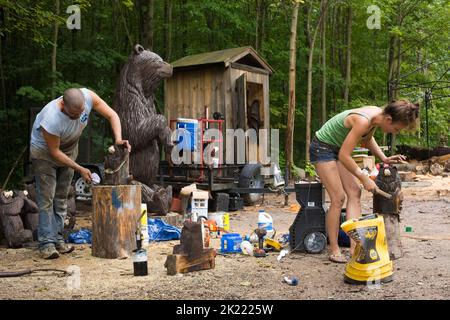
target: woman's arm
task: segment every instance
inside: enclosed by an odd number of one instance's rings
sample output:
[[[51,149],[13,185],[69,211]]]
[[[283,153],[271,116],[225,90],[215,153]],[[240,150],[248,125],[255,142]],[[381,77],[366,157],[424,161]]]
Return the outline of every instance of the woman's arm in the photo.
[[[339,161],[343,164],[345,168],[361,181],[365,189],[369,191],[373,191],[376,186],[374,182],[370,179],[368,175],[363,172],[352,158],[352,153],[357,144],[361,138],[367,131],[369,128],[369,122],[365,119],[358,118],[354,117],[349,117],[348,121],[351,126],[351,129],[343,143],[340,149],[338,157]]]
[[[388,157],[386,157],[386,156],[381,149],[374,138],[372,137],[365,145],[371,152],[374,155],[379,158],[381,162],[389,164],[401,163],[405,163],[406,157],[402,155],[396,155]]]
[[[366,143],[365,142],[365,147],[369,149],[372,154],[381,160],[381,162],[386,162],[387,158],[377,143],[373,136],[372,136],[370,140]]]

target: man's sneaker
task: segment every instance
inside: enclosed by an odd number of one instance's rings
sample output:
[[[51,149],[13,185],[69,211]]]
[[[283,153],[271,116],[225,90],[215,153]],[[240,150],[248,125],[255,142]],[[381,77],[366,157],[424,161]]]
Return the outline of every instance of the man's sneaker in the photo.
[[[66,254],[71,252],[74,251],[75,247],[72,245],[71,245],[64,243],[58,243],[56,246],[56,250],[61,254]]]
[[[59,257],[59,254],[55,247],[56,246],[50,245],[52,246],[47,246],[43,248],[40,249],[40,254],[43,259],[55,259]]]

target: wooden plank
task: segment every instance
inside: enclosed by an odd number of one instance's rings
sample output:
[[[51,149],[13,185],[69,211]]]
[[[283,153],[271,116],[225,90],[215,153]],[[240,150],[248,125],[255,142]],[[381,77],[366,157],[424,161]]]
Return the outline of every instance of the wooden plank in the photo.
[[[236,107],[235,113],[237,116],[237,128],[242,128],[245,132],[246,128],[246,121],[247,115],[246,111],[247,107],[246,84],[247,81],[246,74],[242,74],[236,81],[236,88],[235,92],[236,96],[236,104],[235,109]]]
[[[135,233],[140,225],[141,205],[141,187],[136,185],[102,186],[93,186],[92,191],[93,195],[92,200],[93,207],[92,228],[92,255],[101,258],[122,258],[132,256],[132,251],[136,248]]]
[[[212,71],[210,70],[205,70],[204,75],[204,105],[208,107],[209,109],[209,116],[211,119],[213,114],[212,109]]]
[[[269,75],[271,73],[266,70],[261,68],[259,68],[243,64],[237,63],[233,62],[235,63],[231,63],[231,68],[237,69],[254,73],[259,74]]]
[[[269,129],[270,127],[270,107],[269,84],[269,76],[265,76],[264,78],[263,76],[263,85],[264,105],[264,128]]]

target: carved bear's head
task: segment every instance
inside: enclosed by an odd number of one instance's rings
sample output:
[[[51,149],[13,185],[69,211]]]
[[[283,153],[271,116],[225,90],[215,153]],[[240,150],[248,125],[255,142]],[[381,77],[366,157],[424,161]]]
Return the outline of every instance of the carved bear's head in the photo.
[[[131,55],[129,61],[136,69],[139,74],[139,76],[145,96],[151,95],[154,91],[159,83],[162,79],[170,77],[172,74],[173,69],[171,65],[163,61],[163,59],[157,54],[148,50],[144,49],[144,47],[138,44],[134,47],[134,51]]]

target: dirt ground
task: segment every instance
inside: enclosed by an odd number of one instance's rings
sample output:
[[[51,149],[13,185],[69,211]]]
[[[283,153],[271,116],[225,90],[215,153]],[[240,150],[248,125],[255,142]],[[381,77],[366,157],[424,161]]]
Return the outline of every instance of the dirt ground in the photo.
[[[403,258],[394,261],[394,281],[381,286],[349,285],[342,282],[345,265],[328,262],[326,253],[316,255],[297,253],[290,254],[278,262],[276,253],[270,253],[268,257],[259,259],[239,254],[216,256],[216,269],[172,276],[168,276],[164,267],[166,255],[172,252],[172,248],[178,241],[151,243],[148,249],[149,259],[149,275],[145,277],[134,277],[132,259],[118,260],[99,259],[92,256],[89,245],[77,245],[74,252],[51,261],[40,259],[36,249],[14,249],[0,248],[0,271],[20,270],[28,268],[56,268],[66,270],[71,267],[79,270],[80,278],[79,289],[73,279],[53,272],[37,273],[16,278],[0,278],[0,299],[142,299],[146,300],[173,299],[284,299],[450,299],[450,293],[450,185],[450,178],[435,177],[429,180],[406,184],[403,188],[404,198],[401,227],[402,238],[405,254]],[[244,211],[231,214],[230,223],[232,231],[247,234],[256,227],[258,210],[262,208],[272,215],[278,234],[286,234],[296,215],[289,207],[283,208],[283,196],[266,196],[264,206],[246,207]],[[371,213],[372,208],[372,196],[364,192],[363,199],[363,212]],[[299,280],[299,286],[290,286],[282,282],[283,275],[295,275]],[[78,217],[77,227],[90,225],[88,206],[87,211]],[[407,235],[443,238],[448,240],[422,240],[407,238]],[[212,243],[215,248],[220,248],[220,240],[214,239]],[[412,227],[413,233],[405,233],[405,226]],[[290,198],[290,204],[296,203],[294,193]]]

